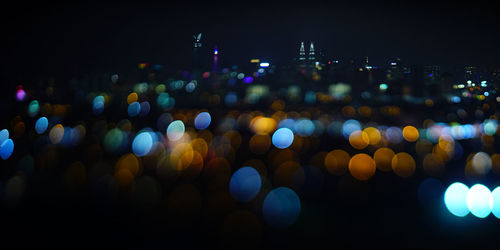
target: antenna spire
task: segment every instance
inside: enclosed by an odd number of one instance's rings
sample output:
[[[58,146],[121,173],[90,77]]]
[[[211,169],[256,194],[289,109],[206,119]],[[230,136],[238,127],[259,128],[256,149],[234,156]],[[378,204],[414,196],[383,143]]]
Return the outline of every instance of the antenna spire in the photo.
[[[198,48],[202,46],[201,39],[202,33],[200,33],[196,35],[193,35],[194,41],[194,47],[197,48]]]

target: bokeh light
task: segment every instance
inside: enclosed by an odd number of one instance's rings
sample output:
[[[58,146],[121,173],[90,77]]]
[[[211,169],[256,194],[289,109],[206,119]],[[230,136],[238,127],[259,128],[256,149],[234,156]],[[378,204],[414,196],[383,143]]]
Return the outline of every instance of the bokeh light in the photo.
[[[132,150],[135,155],[140,156],[144,156],[148,154],[151,150],[153,145],[153,139],[150,132],[142,132],[138,134],[137,134],[132,143]]]
[[[494,135],[497,131],[498,127],[498,123],[496,120],[490,119],[488,119],[483,122],[483,129],[485,134],[490,135]]]
[[[349,138],[349,142],[353,148],[360,150],[363,149],[369,145],[370,139],[367,133],[363,131],[357,130],[350,134]]]
[[[268,225],[275,228],[285,228],[289,227],[294,224],[297,220],[300,214],[301,208],[301,203],[300,199],[297,195],[292,189],[285,187],[279,187],[269,192],[263,202],[262,210],[264,218]]]
[[[259,134],[269,134],[276,130],[277,124],[277,122],[272,118],[260,116],[256,116],[250,123],[250,127],[254,133]]]
[[[413,142],[417,141],[419,137],[419,133],[417,129],[415,127],[411,126],[405,126],[402,131],[404,139],[409,142]]]
[[[391,143],[396,144],[402,142],[403,137],[401,129],[397,127],[389,127],[385,132],[386,139]]]
[[[375,162],[369,155],[362,153],[354,155],[350,160],[349,163],[349,170],[352,176],[357,179],[362,181],[370,179],[375,173],[376,171],[376,166]]]
[[[326,170],[332,174],[336,175],[340,175],[345,173],[347,171],[351,157],[350,156],[346,151],[338,149],[330,151],[325,157],[324,162],[324,163]]]
[[[38,114],[40,110],[40,106],[38,101],[36,100],[32,100],[34,101],[31,101],[28,107],[28,113],[30,117],[34,117]]]
[[[347,120],[342,126],[342,134],[344,137],[344,138],[348,139],[352,132],[353,133],[355,131],[361,130],[361,126],[359,122],[356,120],[354,120],[350,119],[352,120]]]
[[[282,149],[289,147],[293,142],[294,140],[294,135],[292,131],[288,128],[281,128],[277,130],[273,134],[272,138],[272,142],[275,147]]]
[[[133,92],[131,93],[127,96],[127,104],[129,104],[129,105],[133,103],[138,101],[138,97],[137,93]]]
[[[249,84],[253,82],[254,81],[253,77],[249,76],[247,76],[243,78],[243,82],[246,84]]]
[[[160,108],[164,110],[169,110],[173,108],[175,104],[175,99],[165,92],[162,93],[157,96],[157,103]]]
[[[18,89],[16,92],[16,99],[19,101],[23,101],[26,97],[26,93],[24,89]]]
[[[236,93],[234,92],[230,92],[228,93],[227,93],[224,99],[225,104],[229,107],[235,106],[236,105],[238,101],[238,97]]]
[[[211,117],[209,113],[207,112],[200,112],[196,117],[194,121],[194,124],[196,128],[201,130],[204,129],[208,128],[211,122]]]
[[[376,128],[372,127],[368,127],[363,130],[368,136],[369,140],[369,144],[372,145],[376,145],[381,141],[382,137],[380,131]]]
[[[395,155],[392,159],[391,166],[392,164],[392,169],[394,173],[401,177],[407,177],[411,176],[415,172],[416,166],[415,160],[413,158],[410,154],[404,152],[400,152]]]
[[[49,133],[49,137],[52,144],[57,144],[61,142],[63,138],[65,132],[65,128],[60,124],[56,124],[58,125],[53,126]]]
[[[35,130],[38,134],[42,134],[47,130],[48,126],[48,119],[45,117],[41,117],[36,121],[35,126]]]
[[[467,203],[467,199],[469,188],[464,184],[459,182],[455,182],[449,186],[445,192],[444,197],[444,202],[448,210],[451,213],[456,216],[463,217],[469,213],[469,209]]]
[[[469,189],[467,193],[466,200],[467,206],[470,212],[475,216],[481,218],[485,218],[490,214],[491,210],[491,206],[490,202],[492,201],[491,197],[491,193],[489,189],[485,186],[481,184],[476,184]]]
[[[150,105],[148,101],[145,101],[140,103],[140,110],[139,115],[141,116],[145,116],[149,114],[150,110]]]
[[[128,107],[127,111],[129,116],[131,117],[135,117],[135,116],[139,115],[140,111],[141,111],[141,107],[140,103],[136,102],[132,102]]]
[[[489,172],[491,168],[491,164],[492,165],[490,156],[487,153],[483,152],[479,152],[473,155],[471,162],[471,165],[475,173],[482,175],[483,175]]]
[[[389,148],[383,147],[376,150],[373,157],[375,161],[376,164],[376,168],[383,171],[391,171],[392,169],[392,160],[395,154],[393,150]]]
[[[168,126],[166,131],[168,139],[172,141],[177,141],[183,137],[185,131],[185,127],[183,122],[181,120],[178,120],[171,122]]]
[[[103,140],[103,144],[106,150],[110,151],[111,152],[117,152],[126,147],[128,143],[128,137],[125,132],[124,132],[119,128],[113,128],[107,132]]]
[[[1,144],[6,140],[8,139],[10,135],[8,130],[6,129],[2,129],[0,132],[0,144]]]
[[[92,108],[94,115],[98,115],[102,113],[104,110],[105,100],[104,96],[100,95],[98,96],[96,96],[93,100],[93,104]]]
[[[315,126],[313,122],[311,120],[307,119],[301,119],[297,121],[296,121],[294,125],[294,131],[301,136],[306,137],[311,135],[315,130]]]
[[[229,189],[232,197],[236,200],[242,202],[247,202],[255,198],[255,196],[259,193],[261,186],[261,179],[260,175],[254,168],[250,167],[242,167],[235,172],[232,176],[229,185]]]
[[[489,201],[491,208],[491,212],[495,217],[500,219],[500,187],[496,187],[491,193],[490,202]]]
[[[12,154],[14,149],[14,143],[12,139],[8,138],[9,139],[6,139],[1,142],[0,143],[0,157],[4,160],[8,159]]]

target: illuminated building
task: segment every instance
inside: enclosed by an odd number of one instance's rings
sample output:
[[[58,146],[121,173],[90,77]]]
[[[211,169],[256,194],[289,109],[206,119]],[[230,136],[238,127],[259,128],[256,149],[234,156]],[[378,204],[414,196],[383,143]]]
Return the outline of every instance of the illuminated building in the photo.
[[[312,63],[314,63],[316,59],[315,55],[314,44],[311,42],[308,54],[308,60]]]
[[[298,60],[301,62],[305,61],[306,60],[305,53],[304,43],[302,41],[301,44],[299,52],[299,56]]]
[[[193,59],[193,68],[196,69],[200,68],[201,65],[200,60],[200,50],[202,46],[201,39],[202,33],[200,33],[196,35],[193,35],[194,42]]]
[[[317,56],[316,58],[316,54],[313,42],[311,42],[309,48],[307,58],[306,55],[304,43],[305,42],[301,42],[301,45],[299,51],[299,56],[297,61],[299,68],[304,68],[321,69],[323,65],[319,62]]]
[[[398,57],[397,59],[390,62],[387,71],[386,76],[386,80],[391,81],[397,81],[403,79],[404,75],[404,72],[408,70],[406,68],[402,66],[400,57],[399,59]]]
[[[498,75],[498,71],[490,68],[490,69],[476,67],[474,66],[465,66],[464,71],[464,81],[465,83],[469,81],[470,81],[472,86],[473,85],[479,86],[482,82],[486,81],[487,82],[491,82],[498,81],[499,77]],[[486,86],[482,86],[480,87],[484,87]]]
[[[474,81],[478,80],[479,75],[478,70],[478,68],[474,66],[465,66],[464,70],[465,72],[464,76],[464,80],[466,81],[471,80],[469,81]]]

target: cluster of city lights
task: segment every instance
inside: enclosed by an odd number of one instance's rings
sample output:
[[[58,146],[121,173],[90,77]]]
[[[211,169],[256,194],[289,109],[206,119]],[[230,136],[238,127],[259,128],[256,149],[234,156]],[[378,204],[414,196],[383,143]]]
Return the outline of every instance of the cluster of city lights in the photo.
[[[491,213],[496,217],[500,219],[500,187],[496,188],[492,191],[482,184],[476,184],[469,188],[464,184],[459,182],[455,182],[448,187],[444,195],[444,202],[449,212],[458,217],[463,217],[470,213],[479,218],[485,218]]]
[[[304,89],[300,84],[291,84],[278,89],[264,81],[263,76],[275,68],[271,63],[255,60],[256,72],[242,72],[236,67],[198,73],[182,71],[182,77],[163,80],[140,81],[132,85],[123,85],[117,74],[111,76],[112,91],[77,92],[81,98],[70,104],[53,104],[43,95],[31,99],[32,92],[18,87],[15,96],[25,112],[11,119],[11,136],[7,130],[0,131],[0,156],[5,160],[16,161],[18,173],[7,180],[4,193],[21,197],[29,179],[23,177],[25,173],[42,172],[56,164],[63,154],[75,148],[84,149],[82,159],[71,158],[61,166],[64,187],[70,190],[88,185],[99,192],[142,201],[144,206],[153,206],[166,202],[169,212],[188,221],[193,204],[205,203],[215,211],[229,211],[239,205],[258,209],[257,213],[245,211],[256,219],[260,214],[263,221],[273,228],[289,228],[299,220],[302,207],[311,193],[321,193],[328,179],[339,180],[351,179],[361,185],[380,175],[391,172],[398,178],[411,178],[423,173],[432,178],[443,178],[449,165],[459,161],[464,163],[464,175],[478,177],[493,172],[500,175],[500,156],[494,147],[499,134],[498,113],[493,112],[494,104],[488,103],[475,107],[463,107],[449,113],[448,123],[434,116],[407,119],[404,106],[384,101],[374,105],[353,101],[351,84],[341,82],[325,85],[324,89]],[[500,188],[492,191],[479,184],[469,188],[462,184],[456,183],[449,187],[444,196],[444,201],[449,211],[456,216],[465,216],[470,213],[482,219],[492,213],[500,217]],[[16,139],[31,140],[34,151],[10,158]],[[380,83],[377,89],[388,98],[393,87],[387,83]],[[418,103],[425,109],[434,106],[436,99],[424,98]],[[459,96],[450,96],[447,101],[458,104],[466,100]],[[367,91],[361,93],[361,99],[372,99],[374,94]],[[59,90],[51,86],[45,92],[48,97]],[[168,193],[161,194],[163,184],[170,187]],[[75,110],[85,110],[87,114],[70,114]],[[84,109],[78,107],[79,101],[85,103]],[[146,69],[148,64],[140,64],[139,69]],[[423,192],[433,185],[423,185]]]

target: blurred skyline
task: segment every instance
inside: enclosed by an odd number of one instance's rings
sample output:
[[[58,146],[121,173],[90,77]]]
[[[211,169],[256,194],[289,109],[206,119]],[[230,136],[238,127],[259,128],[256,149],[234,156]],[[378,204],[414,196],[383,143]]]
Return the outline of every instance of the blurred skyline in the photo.
[[[385,2],[332,2],[304,1],[271,3],[262,1],[239,3],[214,3],[167,1],[162,3],[116,2],[112,3],[82,2],[64,4],[42,3],[26,6],[21,3],[3,9],[2,22],[7,44],[3,49],[4,59],[2,69],[5,73],[39,76],[65,74],[80,74],[95,71],[115,71],[131,69],[140,62],[164,64],[168,67],[187,68],[191,67],[192,49],[192,34],[203,32],[202,42],[207,54],[216,43],[219,48],[221,62],[225,66],[247,62],[251,58],[265,58],[275,63],[285,63],[297,56],[300,42],[314,42],[317,50],[324,51],[328,57],[346,60],[368,56],[372,65],[385,65],[391,60],[398,57],[408,64],[436,64],[445,69],[460,68],[465,65],[498,66],[500,35],[497,31],[500,19],[495,13],[499,10],[490,3],[480,1],[468,2]]]

